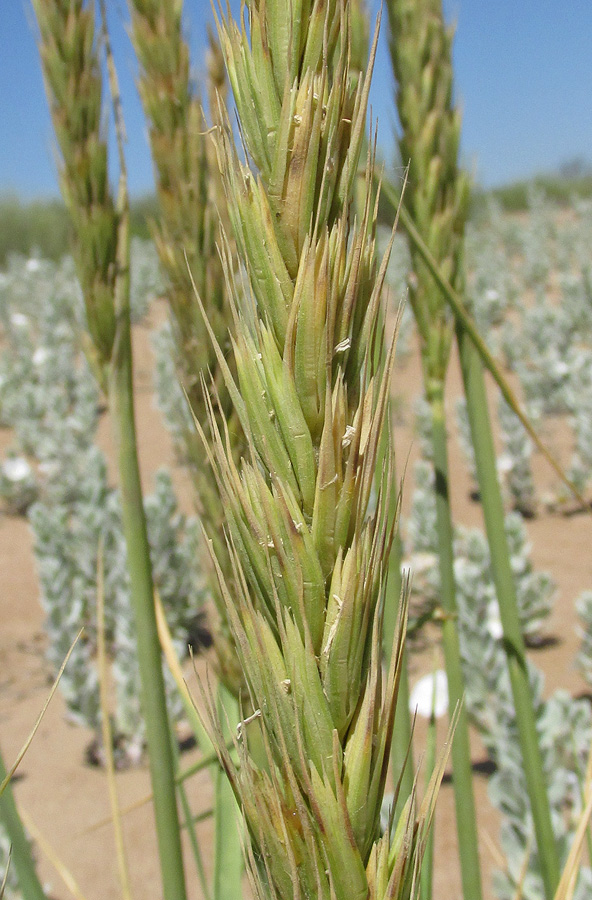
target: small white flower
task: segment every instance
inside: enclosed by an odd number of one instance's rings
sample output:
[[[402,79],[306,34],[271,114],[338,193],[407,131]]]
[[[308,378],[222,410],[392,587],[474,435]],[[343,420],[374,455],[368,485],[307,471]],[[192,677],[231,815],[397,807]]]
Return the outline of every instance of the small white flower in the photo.
[[[507,453],[503,453],[498,457],[497,464],[498,473],[502,475],[511,472],[514,467],[514,463],[513,459],[511,455]]]
[[[488,289],[485,293],[485,299],[490,302],[498,301],[499,297],[499,292],[494,289]]]
[[[21,457],[8,458],[3,464],[2,469],[5,478],[14,483],[25,480],[32,475],[32,470],[27,460]]]
[[[498,603],[496,599],[492,599],[487,606],[486,621],[487,630],[492,638],[495,640],[501,639],[503,635],[503,628],[500,616]]]
[[[49,351],[44,347],[38,347],[35,351],[32,357],[32,361],[35,366],[41,366],[48,359],[49,355]]]
[[[27,260],[26,265],[26,271],[30,273],[34,273],[38,272],[41,267],[41,263],[39,259],[34,257]]]
[[[569,374],[570,368],[568,364],[564,360],[560,360],[555,362],[554,368],[554,372],[556,376],[560,377],[564,377]]]
[[[17,312],[11,315],[10,320],[12,325],[16,328],[20,328],[27,327],[29,323],[27,316],[21,313]]]
[[[442,716],[448,711],[448,690],[446,673],[442,670],[438,670],[421,678],[415,685],[410,696],[409,705],[410,712],[429,719],[432,714],[432,708],[436,719]]]

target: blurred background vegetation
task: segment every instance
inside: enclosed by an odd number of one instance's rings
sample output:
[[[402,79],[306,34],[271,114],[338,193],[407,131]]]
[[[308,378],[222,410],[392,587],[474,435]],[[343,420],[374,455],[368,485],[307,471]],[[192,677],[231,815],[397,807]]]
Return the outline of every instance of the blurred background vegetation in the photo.
[[[69,226],[66,211],[60,199],[54,198],[39,199],[27,202],[20,200],[15,193],[0,194],[0,267],[5,266],[9,256],[14,253],[29,256],[33,255],[56,261],[66,253],[69,243]],[[495,198],[506,212],[522,212],[527,210],[529,194],[533,187],[542,192],[548,200],[566,208],[574,198],[584,199],[592,197],[592,165],[578,158],[566,162],[555,172],[543,173],[531,179],[514,182],[489,190],[483,190],[477,186],[474,191],[472,205],[472,217],[478,216],[486,206],[489,198]],[[152,194],[135,198],[132,202],[131,216],[132,234],[142,238],[149,238],[148,222],[156,214],[156,199]],[[387,202],[381,204],[381,217],[386,225],[390,223],[391,212]]]
[[[0,267],[4,267],[9,256],[14,253],[57,261],[69,250],[69,226],[68,215],[62,201],[56,198],[39,199],[27,202],[21,201],[15,193],[0,194]],[[149,235],[148,221],[156,214],[156,199],[151,195],[137,198],[132,202],[131,217],[132,235],[147,239]]]

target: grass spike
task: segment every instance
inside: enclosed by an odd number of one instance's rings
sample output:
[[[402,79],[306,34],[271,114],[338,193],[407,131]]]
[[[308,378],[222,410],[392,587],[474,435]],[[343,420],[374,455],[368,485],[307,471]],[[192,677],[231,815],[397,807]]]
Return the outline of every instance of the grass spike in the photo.
[[[334,0],[293,0],[290,9],[299,28],[281,34],[273,3],[250,2],[243,5],[238,26],[218,5],[216,16],[220,43],[234,91],[241,136],[254,168],[238,159],[227,124],[217,138],[224,185],[246,289],[239,291],[236,273],[226,269],[235,312],[227,384],[244,427],[249,451],[237,465],[222,427],[212,421],[217,402],[215,383],[206,404],[214,446],[207,450],[225,502],[231,581],[216,554],[211,553],[252,708],[258,715],[250,727],[262,753],[257,752],[249,737],[238,740],[240,764],[236,766],[221,743],[222,725],[210,698],[205,721],[243,811],[247,829],[250,875],[256,896],[339,898],[369,896],[367,868],[379,838],[378,826],[401,664],[405,603],[389,676],[382,678],[380,656],[386,570],[383,561],[395,527],[386,478],[374,479],[378,458],[386,458],[385,473],[393,470],[382,446],[395,342],[383,353],[381,295],[388,255],[378,269],[374,261],[375,199],[365,197],[359,222],[351,210],[366,122],[369,75],[352,70],[350,5]],[[413,809],[401,845],[409,872],[416,869],[421,848]],[[407,897],[408,883],[385,893],[396,861],[383,853],[388,876],[382,896]],[[225,362],[213,327],[206,324],[220,368]],[[294,441],[300,431],[312,453],[307,464]],[[369,148],[365,188],[372,189],[373,148]],[[266,107],[262,117],[254,114],[253,97]],[[277,49],[288,39],[289,51],[277,60]],[[370,759],[354,745],[354,735],[362,749],[369,740]],[[356,790],[365,794],[365,809],[358,809]],[[376,480],[378,501],[370,505],[370,491]],[[299,478],[306,464],[309,487]],[[208,431],[200,424],[197,429],[207,443]],[[301,140],[301,126],[312,140]]]

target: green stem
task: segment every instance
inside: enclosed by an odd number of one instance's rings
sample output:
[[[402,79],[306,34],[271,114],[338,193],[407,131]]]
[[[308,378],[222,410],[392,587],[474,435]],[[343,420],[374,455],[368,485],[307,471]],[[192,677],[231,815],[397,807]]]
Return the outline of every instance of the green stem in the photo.
[[[116,267],[113,298],[116,320],[115,336],[109,370],[110,405],[119,469],[123,527],[135,624],[140,682],[140,700],[145,722],[163,893],[166,900],[187,900],[175,779],[176,767],[172,746],[173,739],[167,710],[161,648],[157,624],[154,586],[138,458],[133,388],[133,365],[130,318],[130,253],[129,200],[120,95],[107,25],[105,0],[100,0],[104,42],[115,124],[120,172],[117,202],[117,224]]]
[[[7,784],[0,798],[0,820],[5,828],[12,846],[12,863],[15,868],[21,893],[26,900],[48,900],[37,875],[29,843],[19,816],[10,784]],[[7,774],[1,752],[0,755],[0,784]]]
[[[175,785],[175,767],[171,747],[160,646],[155,613],[153,582],[137,452],[132,376],[132,350],[128,307],[123,303],[119,309],[117,335],[112,362],[111,385],[111,409],[118,456],[123,525],[126,543],[128,568],[135,621],[141,686],[141,699],[145,722],[154,802],[156,827],[165,900],[185,900],[186,894]]]
[[[183,817],[183,824],[188,836],[188,838],[193,855],[200,884],[204,900],[211,900],[209,892],[203,859],[196,832],[196,826],[200,817],[193,815],[183,780],[179,776],[179,753],[176,741],[173,739],[171,743],[176,766],[175,780],[177,785],[177,790],[181,805]]]
[[[560,866],[553,830],[546,783],[538,739],[523,637],[519,618],[516,592],[505,528],[504,510],[496,469],[496,458],[488,407],[482,363],[468,333],[459,324],[457,334],[465,392],[480,493],[491,557],[492,570],[503,630],[503,644],[508,663],[526,782],[529,795],[547,900],[552,900],[560,878]]]
[[[447,677],[450,709],[454,710],[463,699],[464,685],[457,625],[457,616],[453,561],[453,531],[450,505],[444,400],[444,384],[440,381],[427,386],[427,398],[431,408],[439,559],[441,607],[443,612],[442,639]],[[482,894],[478,842],[466,705],[462,704],[451,752],[453,768],[453,781],[463,894],[465,900],[480,900]]]

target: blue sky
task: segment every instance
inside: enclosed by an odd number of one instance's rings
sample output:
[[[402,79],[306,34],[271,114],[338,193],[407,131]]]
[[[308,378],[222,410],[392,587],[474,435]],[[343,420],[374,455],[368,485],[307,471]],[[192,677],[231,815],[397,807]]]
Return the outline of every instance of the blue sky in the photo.
[[[553,168],[577,156],[592,162],[592,2],[585,0],[444,0],[445,16],[458,24],[454,50],[456,91],[464,113],[462,156],[484,186],[495,185]],[[0,142],[0,192],[13,191],[26,198],[57,193],[55,151],[36,47],[32,12],[28,0],[2,0],[0,15],[0,119],[3,133]],[[152,189],[152,171],[141,107],[134,84],[135,70],[134,58],[125,28],[127,21],[126,0],[107,0],[112,38],[119,71],[128,136],[128,162],[131,191],[136,195]],[[383,25],[371,100],[373,112],[379,123],[379,143],[386,159],[392,156],[395,122],[392,78],[387,50],[386,29]],[[210,0],[185,0],[188,37],[191,45],[194,70],[199,75],[204,54],[206,22],[211,20]],[[371,0],[374,15],[379,8],[378,0]],[[231,6],[236,13],[240,2],[232,0]]]

